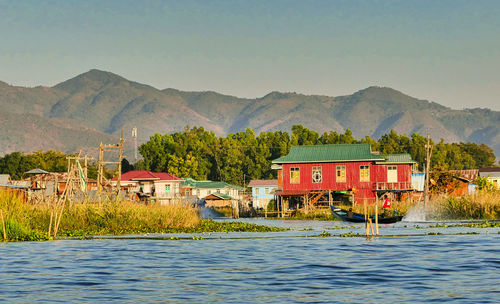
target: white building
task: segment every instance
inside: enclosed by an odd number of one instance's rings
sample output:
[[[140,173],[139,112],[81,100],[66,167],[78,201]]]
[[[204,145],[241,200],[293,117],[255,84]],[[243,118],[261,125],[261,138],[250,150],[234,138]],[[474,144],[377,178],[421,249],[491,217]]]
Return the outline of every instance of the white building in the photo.
[[[175,201],[176,199],[180,201],[181,196],[180,193],[180,185],[183,180],[180,178],[168,173],[158,172],[153,172],[142,170],[134,170],[122,174],[120,184],[121,188],[128,193],[136,194],[142,199],[153,201],[157,201],[163,204],[171,203]],[[112,186],[116,186],[118,178],[114,177],[111,182]]]

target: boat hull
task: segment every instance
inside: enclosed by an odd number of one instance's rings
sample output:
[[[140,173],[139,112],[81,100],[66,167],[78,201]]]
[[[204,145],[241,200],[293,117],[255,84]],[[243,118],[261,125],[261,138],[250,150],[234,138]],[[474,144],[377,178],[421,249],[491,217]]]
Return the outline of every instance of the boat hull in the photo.
[[[363,214],[355,213],[353,212],[351,216],[348,216],[348,212],[335,206],[330,206],[332,214],[337,218],[344,221],[351,222],[360,223],[365,222],[365,218]],[[390,224],[395,223],[402,220],[403,217],[401,216],[386,217],[382,215],[378,215],[378,223],[385,224]],[[375,218],[374,216],[370,216],[370,217],[374,223],[375,222]]]

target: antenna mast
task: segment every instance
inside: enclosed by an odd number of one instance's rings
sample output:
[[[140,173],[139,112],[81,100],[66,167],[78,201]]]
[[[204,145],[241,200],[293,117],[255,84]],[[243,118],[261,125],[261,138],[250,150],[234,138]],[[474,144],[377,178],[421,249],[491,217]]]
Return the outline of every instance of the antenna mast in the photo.
[[[134,149],[135,161],[137,162],[138,155],[137,146],[137,127],[134,127],[132,130],[132,135],[134,142]]]

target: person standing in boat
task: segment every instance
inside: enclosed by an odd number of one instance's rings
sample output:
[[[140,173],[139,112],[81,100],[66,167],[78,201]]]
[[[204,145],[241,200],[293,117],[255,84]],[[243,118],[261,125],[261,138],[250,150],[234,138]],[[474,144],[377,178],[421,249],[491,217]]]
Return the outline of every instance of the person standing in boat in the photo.
[[[385,198],[384,203],[382,208],[384,216],[390,216],[391,202],[391,201],[388,196],[385,196]]]

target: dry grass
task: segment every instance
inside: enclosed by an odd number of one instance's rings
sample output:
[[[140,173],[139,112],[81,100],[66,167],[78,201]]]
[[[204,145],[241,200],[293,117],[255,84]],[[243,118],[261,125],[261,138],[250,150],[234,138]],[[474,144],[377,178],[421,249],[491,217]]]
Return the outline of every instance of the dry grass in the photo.
[[[158,232],[195,227],[200,221],[197,209],[182,205],[168,205],[164,206],[155,204],[147,205],[130,202],[117,202],[110,201],[103,203],[81,203],[65,204],[58,230],[60,234],[69,236],[86,235]],[[49,238],[48,234],[51,215],[55,218],[56,208],[52,205],[44,204],[34,205],[24,202],[16,192],[10,191],[0,191],[0,208],[4,215],[9,240],[41,240]],[[50,229],[54,232],[54,223]]]
[[[477,193],[460,197],[437,197],[431,200],[430,207],[432,208],[431,211],[437,214],[444,219],[500,219],[500,191],[478,191]]]
[[[457,197],[434,196],[430,201],[427,207],[427,213],[436,219],[485,219],[487,220],[500,219],[500,191],[480,191],[474,194]],[[406,215],[416,204],[422,204],[422,202],[414,202],[408,200],[404,201],[392,201],[392,209],[397,209],[400,215]],[[353,211],[359,213],[364,213],[364,208],[363,204],[358,204],[353,207]],[[368,213],[372,215],[375,213],[373,204],[367,204]],[[382,202],[378,202],[378,209],[381,213]],[[352,206],[342,206],[346,210]]]

